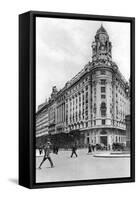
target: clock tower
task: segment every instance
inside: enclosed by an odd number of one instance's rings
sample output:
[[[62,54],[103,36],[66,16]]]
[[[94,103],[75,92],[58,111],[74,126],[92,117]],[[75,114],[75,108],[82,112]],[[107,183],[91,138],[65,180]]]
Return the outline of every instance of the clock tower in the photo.
[[[109,37],[107,33],[107,32],[103,26],[102,24],[101,26],[97,31],[95,36],[95,40],[96,41],[92,42],[92,60],[93,62],[97,62],[101,61],[101,62],[105,63],[109,61],[111,61],[112,57],[111,52],[112,46],[110,40],[109,42]]]

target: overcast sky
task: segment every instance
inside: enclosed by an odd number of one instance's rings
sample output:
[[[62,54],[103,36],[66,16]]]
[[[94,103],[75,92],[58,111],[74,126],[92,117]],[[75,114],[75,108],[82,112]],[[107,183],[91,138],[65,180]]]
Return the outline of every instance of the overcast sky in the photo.
[[[56,85],[58,89],[61,89],[65,84],[68,81],[80,71],[91,59],[92,53],[91,45],[97,30],[103,23],[104,28],[108,31],[109,38],[112,43],[112,58],[117,64],[124,77],[128,80],[130,76],[130,24],[128,23],[109,22],[105,21],[104,22],[98,21],[77,20],[63,19],[54,19],[37,17],[36,22],[36,107],[40,104],[44,102],[46,98],[49,98],[52,88],[52,86]]]

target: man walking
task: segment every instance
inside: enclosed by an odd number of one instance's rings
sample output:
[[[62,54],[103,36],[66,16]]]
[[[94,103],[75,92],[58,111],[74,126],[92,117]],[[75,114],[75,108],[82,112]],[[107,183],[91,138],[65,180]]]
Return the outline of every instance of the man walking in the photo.
[[[50,148],[50,144],[52,143],[49,142],[48,141],[44,147],[44,157],[41,163],[40,164],[39,169],[41,169],[42,164],[48,159],[50,163],[52,169],[52,167],[54,167],[52,160],[50,156],[51,151]]]
[[[72,147],[72,150],[71,159],[74,153],[76,157],[78,156],[76,152],[77,148],[77,145],[75,143]]]
[[[90,143],[89,142],[88,149],[88,154],[91,153],[92,153],[92,147]]]
[[[43,148],[41,143],[40,142],[39,151],[40,156],[41,155],[43,151]]]

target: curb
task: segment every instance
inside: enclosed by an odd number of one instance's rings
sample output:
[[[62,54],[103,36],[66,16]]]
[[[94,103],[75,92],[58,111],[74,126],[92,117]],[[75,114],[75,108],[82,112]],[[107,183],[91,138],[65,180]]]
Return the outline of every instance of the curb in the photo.
[[[93,157],[106,158],[130,158],[130,155],[93,155]]]

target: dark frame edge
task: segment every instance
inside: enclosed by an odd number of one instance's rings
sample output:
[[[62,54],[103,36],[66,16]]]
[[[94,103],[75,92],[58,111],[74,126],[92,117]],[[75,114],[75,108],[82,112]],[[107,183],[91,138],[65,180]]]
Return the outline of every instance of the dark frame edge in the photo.
[[[30,148],[33,148],[30,144],[31,139],[30,136],[30,89],[29,91],[30,85],[30,34],[30,12],[26,12],[26,13],[19,15],[19,182],[18,180],[19,185],[29,188],[31,188],[31,182],[32,184],[31,177],[31,153]]]
[[[135,18],[132,18],[131,21],[131,53],[130,51],[131,55],[131,81],[130,79],[131,87],[131,178],[134,183],[135,181]]]
[[[106,15],[89,14],[79,13],[75,13],[65,12],[67,13],[61,12],[57,12],[43,11],[39,11],[31,10],[25,13],[31,13],[29,14],[33,15],[31,16],[44,17],[59,18],[72,19],[91,20],[95,20],[108,21],[125,22],[130,22],[134,20],[135,22],[135,17],[118,16]],[[21,15],[25,14],[24,13],[22,14]]]

